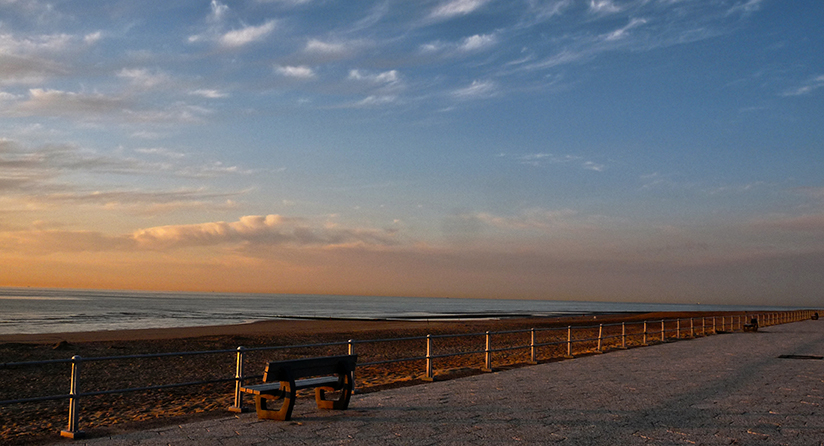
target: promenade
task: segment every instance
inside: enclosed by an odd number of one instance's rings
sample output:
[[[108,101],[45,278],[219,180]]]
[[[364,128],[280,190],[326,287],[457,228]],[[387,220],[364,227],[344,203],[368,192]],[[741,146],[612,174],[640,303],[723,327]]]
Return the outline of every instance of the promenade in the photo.
[[[317,411],[312,398],[299,398],[291,422],[259,421],[253,412],[217,419],[79,441],[63,440],[56,444],[89,445],[241,445],[287,444],[337,445],[342,444],[371,445],[553,444],[570,445],[824,445],[824,359],[778,358],[782,355],[824,356],[824,321],[807,321],[761,328],[757,333],[730,333],[584,357],[427,384],[354,396],[348,411]]]

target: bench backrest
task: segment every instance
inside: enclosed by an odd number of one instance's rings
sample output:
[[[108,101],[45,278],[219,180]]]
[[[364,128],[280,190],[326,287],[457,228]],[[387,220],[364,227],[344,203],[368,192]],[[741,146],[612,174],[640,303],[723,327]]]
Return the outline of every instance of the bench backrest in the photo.
[[[320,357],[271,362],[267,364],[263,378],[263,382],[287,381],[294,380],[305,377],[328,375],[336,374],[340,375],[347,374],[355,370],[357,355],[341,355],[343,356]]]

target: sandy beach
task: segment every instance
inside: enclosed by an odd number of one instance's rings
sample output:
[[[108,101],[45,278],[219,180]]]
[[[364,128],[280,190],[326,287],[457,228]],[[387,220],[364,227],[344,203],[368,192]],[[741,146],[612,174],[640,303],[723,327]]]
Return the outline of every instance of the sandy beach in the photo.
[[[567,335],[566,326],[587,327],[575,331],[578,339],[597,337],[599,324],[612,325],[612,337],[622,321],[628,323],[631,345],[641,344],[641,321],[673,320],[665,329],[675,330],[675,318],[681,318],[682,337],[700,336],[699,320],[713,315],[704,313],[645,313],[631,314],[492,320],[410,322],[402,321],[283,320],[228,326],[0,336],[0,353],[3,363],[68,358],[74,355],[90,358],[125,356],[148,353],[228,350],[245,347],[342,343],[354,338],[360,363],[424,356],[426,343],[418,338],[428,334],[435,335],[539,329],[542,343],[563,342]],[[232,382],[171,389],[89,397],[82,400],[81,426],[100,435],[223,415],[232,402]],[[226,378],[234,375],[235,355],[230,352],[210,355],[95,361],[83,364],[82,391],[129,388],[170,383]],[[53,438],[66,422],[67,402],[62,400],[0,407],[0,436],[9,444],[37,444]],[[0,400],[68,393],[69,364],[57,364],[21,370],[16,368],[1,371],[7,377],[0,385]],[[359,367],[356,382],[360,394],[420,383],[425,370],[422,360]],[[346,345],[256,352],[247,356],[247,374],[258,373],[267,360],[345,353]],[[480,373],[484,354],[476,354],[446,358],[435,361],[436,375],[440,380]],[[439,338],[436,343],[439,353],[483,350],[483,335]],[[496,368],[510,368],[525,365],[529,359],[528,349],[523,348],[494,354]],[[528,344],[528,333],[499,334],[494,337],[495,348]],[[565,344],[541,347],[539,361],[553,361],[565,355]],[[575,344],[576,355],[589,354],[597,344],[589,341]],[[604,339],[603,350],[616,349],[619,338]],[[395,338],[414,338],[408,341],[388,342],[370,342],[366,341]],[[659,321],[648,330],[660,330]],[[693,318],[692,332],[689,328],[689,318]],[[729,323],[731,313],[723,313]]]

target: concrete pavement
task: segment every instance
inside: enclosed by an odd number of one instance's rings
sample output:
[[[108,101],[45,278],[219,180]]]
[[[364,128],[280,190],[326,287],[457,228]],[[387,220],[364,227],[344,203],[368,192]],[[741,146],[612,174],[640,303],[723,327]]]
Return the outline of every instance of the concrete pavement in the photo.
[[[317,411],[311,398],[299,399],[291,422],[258,421],[254,412],[225,418],[71,442],[75,445],[242,445],[291,444],[334,445],[346,444],[369,445],[555,444],[566,445],[730,445],[824,445],[824,360],[778,358],[782,355],[824,355],[824,320],[801,322],[763,328],[756,333],[731,333],[591,356],[422,385],[354,396],[348,411]]]

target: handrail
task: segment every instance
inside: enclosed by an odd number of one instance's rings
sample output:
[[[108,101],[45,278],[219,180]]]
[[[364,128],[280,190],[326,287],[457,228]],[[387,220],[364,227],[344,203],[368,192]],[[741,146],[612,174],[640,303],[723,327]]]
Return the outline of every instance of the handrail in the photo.
[[[641,345],[647,345],[656,335],[660,335],[660,342],[698,336],[694,318],[689,318],[689,328],[682,327],[682,322],[688,319],[677,318],[648,321],[507,330],[495,332],[442,334],[396,338],[353,340],[349,341],[295,345],[285,345],[200,351],[172,352],[83,358],[76,356],[69,359],[57,359],[34,361],[0,363],[0,370],[54,364],[72,364],[71,389],[70,394],[40,396],[0,401],[0,406],[69,399],[70,404],[68,429],[61,432],[65,437],[78,438],[84,433],[78,429],[79,410],[77,403],[80,398],[95,396],[229,382],[235,382],[235,404],[228,409],[235,411],[245,411],[239,389],[244,380],[259,379],[262,374],[248,375],[243,374],[244,355],[249,352],[341,346],[348,346],[349,354],[353,354],[355,345],[426,340],[426,356],[387,359],[360,363],[362,367],[414,361],[426,361],[425,379],[434,379],[433,361],[437,359],[480,354],[485,354],[483,371],[492,371],[492,354],[510,351],[529,349],[532,363],[537,363],[537,349],[542,347],[567,345],[567,357],[573,357],[573,344],[597,343],[597,348],[585,351],[602,352],[603,342],[608,339],[621,339],[620,348],[627,348],[627,337],[643,338]],[[237,357],[235,376],[208,380],[161,384],[148,386],[80,392],[77,385],[82,363],[120,360],[222,354],[235,353]],[[702,316],[700,328],[701,336],[727,331],[743,330],[744,320],[756,319],[761,327],[792,322],[810,318],[815,310],[795,310],[783,312],[758,313],[743,315]],[[433,340],[485,336],[485,347],[480,350],[438,353],[434,351]],[[516,343],[512,345],[493,346],[492,339],[497,336],[523,333],[531,335],[527,344]],[[567,340],[558,339],[546,342],[536,342],[535,334],[550,331],[567,331]],[[597,330],[598,337],[575,338],[572,331]],[[604,328],[621,327],[620,333],[604,333]],[[642,329],[627,333],[627,326],[636,326]],[[650,324],[660,324],[659,330],[651,329]],[[711,326],[706,322],[711,317]]]

